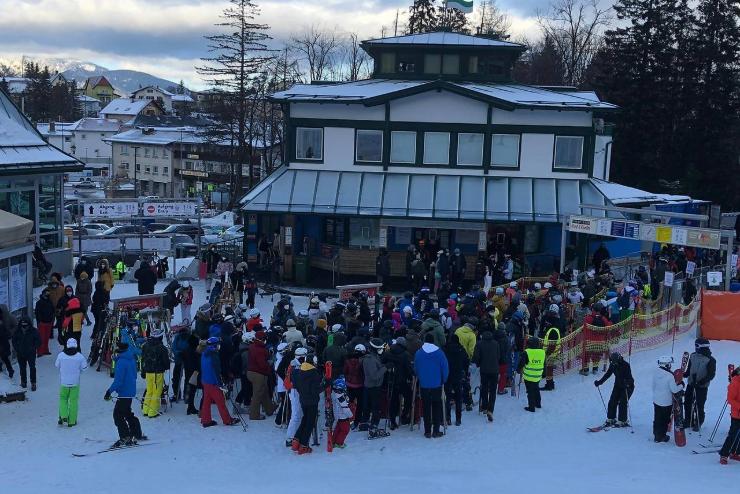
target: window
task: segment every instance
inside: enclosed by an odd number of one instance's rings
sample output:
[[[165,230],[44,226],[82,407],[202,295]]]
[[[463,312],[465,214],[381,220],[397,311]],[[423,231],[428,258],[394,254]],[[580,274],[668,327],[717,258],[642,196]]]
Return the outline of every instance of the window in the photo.
[[[397,67],[397,72],[402,73],[410,72],[414,72],[415,70],[415,64],[414,62],[406,61],[399,61]]]
[[[491,163],[492,166],[510,167],[519,167],[519,150],[520,136],[511,134],[492,134]]]
[[[153,169],[153,174],[155,174],[155,175],[159,173],[159,168],[158,166],[154,166]]]
[[[315,160],[321,160],[323,157],[323,129],[319,128],[302,128],[300,127],[296,129],[296,159]]]
[[[391,134],[391,150],[390,161],[393,163],[414,163],[416,159],[416,132],[410,131],[393,131]]]
[[[162,148],[162,157],[164,158],[168,158],[168,153],[166,148]]]
[[[356,161],[374,162],[378,162],[382,161],[383,132],[379,130],[357,130],[356,135]]]
[[[375,247],[378,245],[379,235],[379,220],[375,219],[363,218],[359,219],[353,218],[349,218],[349,231],[350,235],[349,242],[349,247]]]
[[[86,139],[86,134],[81,134],[81,139],[84,140]]]
[[[437,54],[426,54],[424,60],[424,72],[428,74],[439,74],[441,71],[441,67],[442,63],[441,59],[441,55]]]
[[[193,168],[193,162],[191,161],[185,161],[185,169],[188,170],[192,170]]]
[[[149,174],[150,172],[151,174],[151,168],[150,166],[146,166],[145,169],[145,173]]]
[[[141,164],[137,163],[136,166],[136,171],[141,171]]]
[[[345,224],[343,219],[326,218],[324,225],[324,241],[328,244],[338,246],[344,246],[345,242]]]
[[[71,140],[71,138],[70,137],[66,137],[64,138],[65,142],[70,142]]]
[[[129,170],[130,166],[128,162],[123,162],[122,161],[121,166],[127,170]]]
[[[443,58],[442,69],[442,74],[459,74],[459,68],[460,64],[459,55],[446,54]]]
[[[473,133],[460,133],[458,136],[457,163],[459,165],[472,165],[481,166],[483,159],[483,146],[484,138],[483,134]]]
[[[163,167],[163,175],[169,175],[169,168],[167,167]]]
[[[580,136],[555,136],[554,168],[562,168],[578,170],[582,168],[583,146],[584,137]]]
[[[478,56],[476,55],[471,55],[468,59],[468,73],[471,74],[477,74],[478,72]]]
[[[381,53],[381,62],[380,73],[393,73],[395,68],[395,60],[396,58],[395,53]]]
[[[105,137],[105,134],[104,133],[100,133],[100,137]]]
[[[144,150],[144,155],[145,157],[149,157],[150,155],[150,149],[147,147],[145,147]]]
[[[447,165],[449,162],[449,152],[450,134],[443,132],[425,132],[424,137],[424,155],[423,164],[442,164]]]
[[[154,158],[158,158],[157,149],[155,146],[152,150],[152,157]]]

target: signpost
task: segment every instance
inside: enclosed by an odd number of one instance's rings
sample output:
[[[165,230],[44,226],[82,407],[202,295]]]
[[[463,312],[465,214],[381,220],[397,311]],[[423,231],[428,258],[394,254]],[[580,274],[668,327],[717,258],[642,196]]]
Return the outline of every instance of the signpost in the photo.
[[[145,202],[142,206],[142,215],[145,217],[183,217],[194,218],[197,214],[197,204],[193,202]]]
[[[134,201],[127,201],[123,202],[98,202],[84,203],[83,208],[83,215],[86,219],[99,218],[120,219],[138,216],[139,208],[138,202]]]

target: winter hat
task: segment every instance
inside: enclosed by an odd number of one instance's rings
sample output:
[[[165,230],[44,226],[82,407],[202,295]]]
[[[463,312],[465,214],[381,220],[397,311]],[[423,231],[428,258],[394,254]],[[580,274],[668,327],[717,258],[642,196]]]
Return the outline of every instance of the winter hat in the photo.
[[[402,347],[406,348],[407,344],[407,341],[405,337],[401,336],[402,337],[398,337],[395,341],[396,344]]]
[[[255,337],[255,333],[252,331],[249,332],[245,331],[242,334],[242,342],[247,343],[253,341]]]
[[[503,295],[504,291],[502,287],[496,287],[495,291],[496,295]]]
[[[81,280],[85,280],[88,279],[88,275],[87,272],[84,271],[80,273],[80,278]]]
[[[333,383],[332,386],[333,389],[338,391],[342,391],[346,390],[346,382],[344,378],[340,376],[340,377],[336,378]]]
[[[336,333],[341,332],[343,328],[341,324],[334,324],[331,329],[331,330],[332,333]]]
[[[541,283],[538,282],[534,284],[534,289],[537,290],[541,290],[542,286]]]
[[[327,323],[328,322],[324,319],[318,319],[316,323],[317,328],[326,329]]]
[[[516,281],[512,281],[511,283],[510,281],[509,287],[512,288],[516,288],[518,287],[518,283]]]
[[[236,317],[232,314],[228,314],[224,319],[225,322],[230,322],[234,320],[235,318]]]
[[[544,285],[545,290],[546,289],[549,289],[553,287],[552,283],[548,282],[547,281]]]
[[[288,345],[287,343],[283,342],[277,346],[277,351],[280,353],[282,353],[287,349]]]
[[[259,309],[255,308],[252,308],[249,313],[250,317],[254,318],[260,316],[260,312]]]
[[[184,288],[189,288],[190,286],[190,282],[188,280],[184,280],[181,285]]]
[[[128,343],[127,343],[123,341],[119,341],[117,345],[117,351],[120,352],[118,353],[127,351],[129,347]],[[75,344],[76,346],[76,340],[75,342],[73,338],[72,340],[73,340]]]
[[[65,347],[68,349],[76,349],[77,347],[77,341],[73,338],[69,338],[66,342]]]
[[[410,315],[413,311],[412,307],[410,306],[405,306],[403,310],[404,313],[409,313]]]
[[[288,319],[286,322],[286,327],[290,328],[291,327],[295,327],[296,325],[295,321],[292,319]]]
[[[266,338],[266,334],[264,331],[260,330],[255,333],[255,337],[257,340],[264,341]]]

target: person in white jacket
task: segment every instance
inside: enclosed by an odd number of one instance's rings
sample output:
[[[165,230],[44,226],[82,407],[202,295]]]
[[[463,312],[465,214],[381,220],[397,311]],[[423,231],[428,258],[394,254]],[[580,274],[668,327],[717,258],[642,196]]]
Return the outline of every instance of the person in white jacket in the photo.
[[[303,416],[299,393],[295,386],[291,386],[289,390],[289,400],[291,408],[291,414],[286,433],[286,446],[291,447],[297,452],[298,445],[295,436]],[[306,348],[300,347],[296,349],[294,354],[295,358],[291,361],[288,372],[291,372],[291,382],[293,373],[298,370],[303,362],[305,362],[308,352]]]
[[[666,433],[671,417],[674,394],[678,393],[683,391],[683,382],[676,383],[676,380],[671,370],[673,360],[673,356],[663,356],[658,359],[658,368],[653,377],[653,389],[654,417],[653,426],[654,442],[658,443],[663,442],[667,442],[671,439]]]
[[[297,329],[295,321],[292,319],[288,319],[286,323],[287,329],[283,335],[284,340],[288,345],[298,343],[305,347],[305,339],[303,333]]]
[[[58,424],[62,426],[65,422],[69,428],[77,425],[80,379],[80,375],[88,366],[86,358],[80,353],[77,345],[77,341],[73,338],[68,338],[65,349],[59,353],[55,362],[55,366],[59,369],[60,375],[59,412]]]

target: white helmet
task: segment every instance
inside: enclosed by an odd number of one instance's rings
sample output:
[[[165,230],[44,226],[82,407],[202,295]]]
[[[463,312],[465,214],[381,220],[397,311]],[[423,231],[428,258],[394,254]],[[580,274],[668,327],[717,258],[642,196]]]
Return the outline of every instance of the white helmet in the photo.
[[[278,353],[282,353],[287,349],[288,345],[288,343],[283,342],[279,344],[278,343],[277,349]]]
[[[354,348],[355,351],[359,352],[366,353],[366,347],[362,344],[357,344]]]
[[[294,355],[296,359],[300,361],[305,360],[306,356],[307,358],[308,352],[307,348],[303,347],[300,347],[295,350]]]
[[[184,288],[189,288],[190,286],[190,282],[188,280],[184,280],[183,282],[182,280],[181,286]]]
[[[255,338],[255,332],[251,331],[243,331],[242,334],[242,342],[248,343],[254,340]]]
[[[547,289],[552,288],[553,285],[549,282],[547,282],[544,284],[544,288]]]
[[[252,308],[249,313],[250,317],[254,318],[260,316],[260,312],[259,309],[255,308]]]
[[[538,282],[534,284],[534,288],[537,290],[540,290],[542,287],[541,283]]]
[[[657,362],[660,367],[665,367],[670,368],[670,367],[674,361],[673,357],[671,356],[663,356],[659,357]]]
[[[342,331],[343,329],[342,325],[340,324],[334,324],[331,328],[331,332],[333,333],[337,333]]]
[[[246,304],[239,304],[238,308],[243,312],[246,312],[248,308]]]
[[[511,283],[510,281],[509,287],[512,288],[516,288],[518,287],[518,283],[516,281],[512,281]]]
[[[549,312],[558,313],[559,313],[559,308],[557,304],[551,304],[549,307]]]

